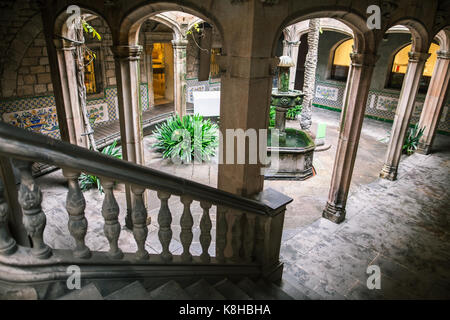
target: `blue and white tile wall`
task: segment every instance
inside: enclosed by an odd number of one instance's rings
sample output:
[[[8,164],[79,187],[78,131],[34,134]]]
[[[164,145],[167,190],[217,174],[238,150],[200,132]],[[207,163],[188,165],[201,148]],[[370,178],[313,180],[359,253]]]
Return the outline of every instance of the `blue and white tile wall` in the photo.
[[[58,121],[56,113],[55,100],[54,96],[43,96],[37,97],[11,99],[0,101],[0,120],[14,125],[23,128],[59,139],[60,135]],[[105,88],[103,97],[87,101],[87,108],[91,118],[94,122],[93,127],[109,124],[119,119],[117,92],[117,87]],[[141,102],[143,110],[148,110],[148,93],[146,84],[141,84]]]
[[[398,102],[399,96],[399,92],[370,90],[367,102],[366,111],[366,115],[375,117],[386,120],[394,120],[395,112]],[[314,100],[314,104],[338,109],[342,109],[344,90],[345,92],[345,83],[332,81],[324,81],[316,80],[316,91]],[[438,128],[441,131],[450,132],[450,116],[449,112],[450,104],[445,104]],[[411,123],[418,123],[425,99],[425,95],[419,94],[416,99],[415,108],[411,119]]]

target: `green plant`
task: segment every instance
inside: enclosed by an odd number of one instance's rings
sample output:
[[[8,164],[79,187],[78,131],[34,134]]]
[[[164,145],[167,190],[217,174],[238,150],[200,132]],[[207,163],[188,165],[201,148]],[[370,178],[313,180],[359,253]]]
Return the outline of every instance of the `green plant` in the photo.
[[[403,146],[402,151],[405,152],[409,155],[411,154],[417,149],[420,138],[422,137],[425,129],[425,127],[421,128],[419,128],[418,124],[415,124],[413,128],[410,128],[407,135]]]
[[[200,161],[209,160],[211,156],[215,155],[219,140],[217,134],[218,126],[212,123],[209,119],[205,120],[199,115],[186,115],[181,119],[179,115],[175,115],[162,124],[156,127],[153,133],[157,141],[152,147],[163,154],[163,158],[170,158],[177,163],[182,162],[188,164],[193,160]]]
[[[297,115],[298,115],[301,113],[302,107],[301,105],[297,105],[287,110],[286,117],[286,119],[291,120],[295,120]],[[269,128],[271,128],[275,127],[276,109],[276,107],[272,106],[270,107],[269,116]]]
[[[301,113],[302,109],[302,107],[301,105],[297,105],[287,110],[286,117],[289,120],[295,120],[297,116]]]
[[[95,187],[98,189],[100,193],[103,193],[103,189],[101,185],[100,179],[96,176],[88,174],[82,173],[79,178],[80,187],[82,191],[85,191]],[[118,159],[122,159],[122,154],[120,148],[115,145],[117,145],[117,141],[115,140],[112,144],[105,147],[101,152],[101,153]]]
[[[273,106],[270,107],[269,116],[269,128],[271,128],[275,127],[276,108]]]

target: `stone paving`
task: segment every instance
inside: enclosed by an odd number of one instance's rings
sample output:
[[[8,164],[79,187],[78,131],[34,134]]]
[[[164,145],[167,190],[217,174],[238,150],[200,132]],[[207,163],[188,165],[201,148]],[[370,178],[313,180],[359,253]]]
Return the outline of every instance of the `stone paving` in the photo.
[[[403,160],[400,167],[398,180],[394,182],[380,179],[360,187],[350,196],[347,206],[347,220],[338,226],[323,218],[317,220],[283,243],[281,251],[282,259],[285,263],[285,272],[295,278],[299,283],[312,289],[327,299],[412,299],[423,298],[450,299],[450,219],[449,215],[450,201],[450,146],[448,137],[439,137],[438,142],[446,149],[428,156],[415,154]],[[369,265],[378,265],[381,271],[381,290],[368,290],[366,283],[369,275],[365,273]]]
[[[337,141],[339,113],[314,109],[313,133],[319,122],[327,123],[327,142],[332,146],[329,150],[314,154],[314,166],[319,174],[305,181],[266,181],[264,186],[274,188],[294,198],[286,213],[281,258],[285,263],[285,273],[290,275],[300,283],[328,299],[449,297],[449,292],[450,246],[448,211],[450,200],[447,190],[450,186],[449,173],[450,158],[448,137],[438,135],[435,143],[438,147],[437,152],[429,156],[415,154],[402,160],[398,180],[394,182],[378,179],[386,146],[386,138],[391,124],[365,119],[347,206],[347,219],[343,224],[336,225],[320,217],[327,198]],[[47,226],[44,236],[47,243],[54,248],[67,248],[75,245],[67,231],[67,214],[63,206],[67,192],[67,185],[60,170],[37,179],[45,196],[42,205],[47,217]],[[146,165],[212,186],[217,186],[217,158],[208,164],[189,166],[175,166],[151,150],[152,136],[144,138]],[[93,250],[107,250],[108,244],[103,234],[103,219],[101,215],[103,196],[94,189],[84,193],[86,200],[86,216],[89,222],[87,244]],[[146,249],[151,253],[159,253],[161,249],[157,235],[159,202],[154,191],[149,191],[149,214],[152,220]],[[179,239],[179,220],[183,209],[178,197],[172,197],[169,202],[173,217],[173,239],[169,248],[175,254],[180,254],[182,249]],[[381,290],[368,290],[366,284],[367,277],[366,270],[369,264],[379,265],[382,273]],[[194,202],[192,209],[194,217],[194,238],[191,250],[193,254],[200,254],[199,233],[199,222],[201,211],[198,203]],[[122,228],[119,243],[124,252],[134,252],[136,248],[132,234],[128,229]],[[123,185],[116,185],[115,193],[120,209],[120,223],[124,225],[126,207]],[[215,245],[214,239],[209,253],[214,253]],[[296,126],[297,122],[289,122],[289,126]],[[211,215],[214,227],[215,211]]]

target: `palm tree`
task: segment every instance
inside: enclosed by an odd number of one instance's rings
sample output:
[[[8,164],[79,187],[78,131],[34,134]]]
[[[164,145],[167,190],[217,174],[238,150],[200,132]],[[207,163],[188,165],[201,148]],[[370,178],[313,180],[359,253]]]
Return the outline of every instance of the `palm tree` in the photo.
[[[303,130],[308,130],[311,126],[312,102],[314,97],[315,89],[315,79],[318,56],[318,49],[320,29],[320,19],[309,19],[308,42],[308,51],[305,64],[305,73],[303,91],[305,94],[303,101],[303,106],[300,119],[300,125]]]

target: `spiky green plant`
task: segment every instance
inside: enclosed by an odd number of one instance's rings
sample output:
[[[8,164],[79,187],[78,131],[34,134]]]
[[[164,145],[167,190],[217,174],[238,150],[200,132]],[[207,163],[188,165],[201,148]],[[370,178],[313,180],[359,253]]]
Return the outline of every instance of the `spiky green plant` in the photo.
[[[413,128],[410,128],[407,135],[403,146],[402,151],[407,153],[409,155],[413,153],[417,149],[420,138],[422,137],[425,129],[425,127],[421,128],[419,128],[418,124],[415,124]]]
[[[88,174],[82,173],[79,178],[80,187],[82,191],[85,191],[90,189],[96,187],[100,193],[103,193],[103,189],[101,185],[100,179],[96,176]],[[116,139],[113,143],[105,147],[101,152],[101,153],[118,159],[122,159],[122,155],[121,151],[119,147],[117,147],[117,143]]]
[[[181,163],[190,164],[192,160],[199,161],[208,161],[211,157],[215,155],[219,140],[218,135],[218,126],[214,124],[208,119],[204,120],[202,116],[198,115],[186,115],[181,119],[179,115],[175,115],[166,120],[167,121],[157,126],[153,133],[157,141],[152,147],[163,154],[163,158],[170,158],[176,163]]]

